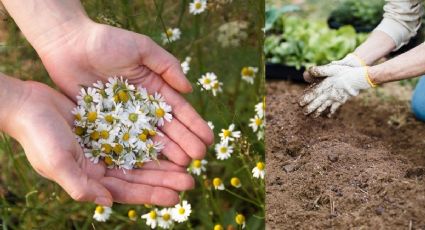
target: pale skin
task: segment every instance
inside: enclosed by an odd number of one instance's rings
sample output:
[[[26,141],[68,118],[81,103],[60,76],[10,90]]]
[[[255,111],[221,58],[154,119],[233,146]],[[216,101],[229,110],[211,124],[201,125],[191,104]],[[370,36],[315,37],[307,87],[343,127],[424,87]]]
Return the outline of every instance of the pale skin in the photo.
[[[206,123],[180,94],[191,92],[192,88],[182,71],[178,60],[147,37],[143,35],[93,22],[86,15],[79,1],[73,0],[62,1],[48,0],[44,1],[26,0],[1,0],[26,37],[36,50],[52,79],[68,98],[38,83],[9,83],[15,85],[23,85],[23,92],[30,91],[32,96],[20,103],[21,116],[26,115],[29,120],[14,128],[9,126],[6,130],[22,144],[31,163],[40,174],[59,183],[75,200],[90,201],[109,206],[114,202],[139,204],[146,203],[161,205],[172,205],[178,202],[178,191],[186,190],[193,187],[193,179],[185,173],[184,166],[188,165],[192,159],[200,159],[204,157],[207,145],[213,143],[213,133]],[[123,75],[132,83],[137,85],[141,84],[151,92],[157,91],[163,95],[168,103],[172,106],[174,119],[161,128],[165,135],[160,139],[165,145],[163,153],[170,161],[148,164],[141,170],[134,170],[124,174],[118,170],[107,170],[103,164],[96,165],[89,162],[82,154],[81,149],[76,142],[71,130],[72,117],[70,111],[75,106],[74,101],[81,85],[90,85],[98,80],[106,81],[109,76]]]

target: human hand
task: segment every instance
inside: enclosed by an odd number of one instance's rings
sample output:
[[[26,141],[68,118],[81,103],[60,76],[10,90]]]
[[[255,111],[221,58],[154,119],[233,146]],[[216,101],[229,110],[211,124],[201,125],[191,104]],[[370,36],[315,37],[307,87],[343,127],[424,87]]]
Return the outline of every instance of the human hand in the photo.
[[[300,99],[299,102],[300,106],[305,107],[304,114],[307,115],[315,112],[314,115],[316,117],[320,116],[329,106],[331,111],[328,113],[328,117],[332,116],[338,108],[350,98],[358,95],[360,90],[376,86],[369,80],[368,67],[353,67],[337,65],[326,65],[324,66],[312,67],[308,69],[309,75],[315,77],[327,77],[326,79],[309,89],[307,91]]]
[[[20,82],[19,90],[14,89],[18,94],[12,95],[13,91],[4,94],[13,102],[7,106],[0,106],[3,110],[7,110],[7,114],[0,114],[1,128],[10,135],[17,139],[24,149],[27,157],[34,169],[42,176],[56,182],[74,199],[78,201],[88,201],[107,206],[111,206],[113,202],[139,204],[150,204],[168,206],[176,204],[179,200],[178,191],[188,190],[194,187],[194,181],[184,168],[167,161],[153,162],[147,163],[140,169],[135,169],[124,172],[118,169],[108,169],[102,161],[95,165],[86,157],[77,141],[71,128],[74,118],[70,111],[76,105],[64,96],[43,84],[32,82]],[[13,100],[18,96],[20,100]]]
[[[332,65],[339,65],[344,66],[357,67],[366,66],[366,63],[357,55],[353,53],[349,53],[351,54],[346,55],[343,59],[335,61],[330,62],[332,63],[327,64],[327,66]],[[312,83],[318,80],[318,78],[316,78],[310,74],[308,70],[306,70],[303,74],[304,80],[307,82]]]
[[[78,24],[74,27],[69,23],[65,34],[54,36],[54,40],[38,43],[35,47],[54,82],[71,98],[75,99],[81,85],[90,85],[98,80],[105,81],[112,76],[123,76],[128,79],[130,83],[137,85],[141,84],[151,92],[157,91],[163,95],[167,103],[173,107],[174,119],[161,128],[164,134],[161,141],[166,145],[162,152],[169,159],[179,165],[189,165],[191,158],[200,159],[204,157],[206,150],[206,145],[213,143],[213,133],[206,123],[197,113],[194,109],[178,92],[191,92],[191,86],[183,73],[178,60],[147,37],[130,31],[88,21],[81,24],[81,19]],[[66,30],[57,30],[62,32]]]

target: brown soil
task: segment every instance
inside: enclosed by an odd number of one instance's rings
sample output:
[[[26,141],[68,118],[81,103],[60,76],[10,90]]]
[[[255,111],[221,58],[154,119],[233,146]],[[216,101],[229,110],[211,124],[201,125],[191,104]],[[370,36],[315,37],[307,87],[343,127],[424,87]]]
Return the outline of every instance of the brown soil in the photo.
[[[267,215],[267,229],[425,229],[425,124],[414,119],[409,110],[408,102],[399,98],[392,98],[387,95],[370,93],[346,103],[332,119],[305,117],[296,102],[306,85],[296,85],[286,82],[269,82],[267,88],[267,130],[266,135],[267,161],[266,195]]]

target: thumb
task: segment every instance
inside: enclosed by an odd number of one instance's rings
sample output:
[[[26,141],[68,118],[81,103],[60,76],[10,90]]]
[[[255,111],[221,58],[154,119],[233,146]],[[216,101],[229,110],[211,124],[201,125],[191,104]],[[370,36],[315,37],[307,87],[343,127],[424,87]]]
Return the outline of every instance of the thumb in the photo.
[[[154,42],[153,40],[146,36],[138,34],[135,34],[135,37],[139,52],[140,58],[140,64],[144,65],[154,72],[160,76],[173,88],[182,93],[187,93],[192,91],[192,87],[190,83],[184,74],[179,61],[171,54]]]
[[[84,202],[93,202],[97,204],[110,207],[113,201],[112,196],[108,190],[99,182],[89,177],[78,165],[75,161],[72,161],[63,166],[61,164],[60,170],[56,173],[55,180],[74,200]]]

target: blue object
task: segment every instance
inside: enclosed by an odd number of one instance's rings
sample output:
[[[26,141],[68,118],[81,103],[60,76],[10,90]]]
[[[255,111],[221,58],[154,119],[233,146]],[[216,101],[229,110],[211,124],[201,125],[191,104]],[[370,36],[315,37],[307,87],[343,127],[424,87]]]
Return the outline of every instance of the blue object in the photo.
[[[411,102],[412,111],[418,120],[425,121],[425,76],[422,76],[419,80],[413,93],[412,99]]]

